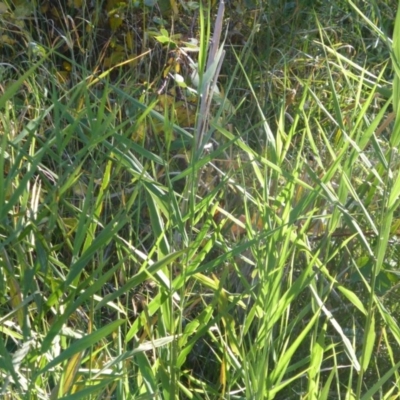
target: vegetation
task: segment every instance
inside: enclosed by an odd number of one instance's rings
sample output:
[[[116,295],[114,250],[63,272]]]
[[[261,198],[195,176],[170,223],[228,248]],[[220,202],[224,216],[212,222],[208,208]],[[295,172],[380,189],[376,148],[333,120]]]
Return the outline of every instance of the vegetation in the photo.
[[[400,100],[400,17],[395,0],[282,1],[238,0],[228,2],[95,0],[42,1],[4,0],[0,2],[0,310],[0,392],[3,399],[394,399],[400,396],[399,260],[400,128],[397,111]]]

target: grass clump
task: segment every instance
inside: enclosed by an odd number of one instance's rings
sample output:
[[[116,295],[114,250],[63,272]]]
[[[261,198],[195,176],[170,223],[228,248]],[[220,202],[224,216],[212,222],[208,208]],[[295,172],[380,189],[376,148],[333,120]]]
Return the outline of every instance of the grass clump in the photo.
[[[399,143],[398,104],[399,17],[388,12],[397,8],[393,1],[376,1],[367,12],[361,2],[344,1],[331,3],[236,2],[225,5],[197,3],[61,2],[57,8],[51,1],[30,8],[24,1],[0,3],[2,30],[0,121],[0,299],[1,393],[4,398],[161,398],[165,399],[246,398],[395,398],[398,394],[399,341],[398,312]]]

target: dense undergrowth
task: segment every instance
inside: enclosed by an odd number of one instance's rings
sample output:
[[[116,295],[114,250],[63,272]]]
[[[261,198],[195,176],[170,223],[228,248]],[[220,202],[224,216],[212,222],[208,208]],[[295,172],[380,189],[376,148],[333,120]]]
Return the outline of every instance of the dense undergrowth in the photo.
[[[98,399],[298,399],[375,398],[394,399],[399,396],[400,332],[398,323],[399,285],[399,121],[397,114],[399,99],[400,22],[395,1],[235,1],[220,3],[161,1],[38,1],[0,1],[0,311],[0,394],[4,399]]]

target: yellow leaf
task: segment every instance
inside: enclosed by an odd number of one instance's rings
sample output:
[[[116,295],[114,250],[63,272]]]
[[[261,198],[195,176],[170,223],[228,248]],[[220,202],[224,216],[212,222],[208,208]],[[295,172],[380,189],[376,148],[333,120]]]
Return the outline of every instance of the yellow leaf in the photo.
[[[124,59],[125,55],[123,52],[118,51],[114,51],[110,56],[105,58],[103,62],[103,66],[106,68],[110,68],[113,66],[114,66],[120,62]]]
[[[334,143],[337,145],[340,141],[342,138],[342,133],[341,129],[338,129],[334,137]]]
[[[106,9],[108,11],[109,23],[111,30],[114,31],[120,26],[121,26],[124,18],[123,12],[126,7],[126,0],[107,0]]]
[[[8,277],[8,286],[10,291],[9,296],[10,294],[10,302],[13,309],[16,310],[16,314],[19,326],[22,327],[24,324],[24,310],[22,306],[21,308],[22,298],[22,294],[18,281],[10,273]]]
[[[126,0],[107,0],[106,9],[108,11],[110,11],[119,7],[122,5],[126,5]]]
[[[123,19],[120,15],[120,14],[115,13],[117,14],[115,14],[109,18],[109,24],[112,31],[115,31],[122,25]]]
[[[143,140],[145,133],[145,124],[143,121],[137,128],[135,132],[132,135],[132,140],[136,142],[140,142]]]
[[[220,370],[220,384],[225,388],[227,382],[226,371],[226,366],[225,359],[223,358],[221,363]]]
[[[165,110],[166,108],[170,108],[170,107],[174,102],[174,97],[167,94],[162,94],[164,95],[159,95],[158,100],[159,98],[159,105],[161,106],[162,110]]]
[[[392,223],[391,228],[390,230],[391,234],[398,235],[400,234],[400,219],[394,219]]]
[[[77,227],[78,223],[78,221],[76,218],[72,217],[65,217],[61,219],[65,227],[68,231],[68,235],[69,235],[73,232],[74,232]]]
[[[170,71],[171,67],[170,65],[166,67],[163,72],[163,78],[167,77]]]
[[[69,72],[70,71],[72,70],[72,66],[71,63],[67,62],[68,61],[63,61],[62,65],[64,70]]]
[[[52,6],[50,10],[51,14],[58,20],[62,18],[61,17],[60,11],[61,11],[62,12],[61,8],[60,10],[57,8],[58,7]]]
[[[14,39],[5,34],[0,36],[0,45],[1,45],[5,44],[13,46],[16,42]]]
[[[133,52],[134,50],[134,38],[133,33],[129,31],[129,32],[126,33],[126,45],[130,52]]]
[[[70,0],[69,2],[70,6],[74,6],[73,7],[78,9],[82,8],[83,2],[83,0]]]
[[[69,80],[70,76],[70,72],[68,71],[57,71],[56,74],[57,79],[60,83],[64,84]]]
[[[40,7],[40,12],[44,14],[48,12],[49,8],[49,4],[50,3],[47,2],[43,3]]]
[[[175,0],[170,0],[170,4],[174,14],[177,15],[179,14],[177,13],[179,13],[177,4]]]
[[[76,379],[79,368],[81,364],[81,361],[83,356],[83,352],[81,352],[73,355],[69,360],[67,365],[64,369],[63,372],[63,376],[64,384],[62,387],[62,393],[58,392],[59,395],[64,395],[68,393],[74,383],[76,383],[77,379]]]

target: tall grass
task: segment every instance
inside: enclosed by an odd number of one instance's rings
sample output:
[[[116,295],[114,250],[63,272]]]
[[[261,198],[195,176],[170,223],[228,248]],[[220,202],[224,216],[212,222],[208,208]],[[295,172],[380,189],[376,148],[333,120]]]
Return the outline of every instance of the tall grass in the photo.
[[[375,19],[349,0],[346,11],[334,7],[314,13],[301,2],[292,11],[280,1],[251,11],[253,23],[242,46],[229,45],[215,33],[213,9],[201,5],[198,57],[199,86],[188,88],[197,92],[195,126],[184,126],[178,97],[167,103],[151,86],[162,87],[162,79],[142,80],[143,75],[150,77],[155,56],[145,51],[134,62],[131,53],[100,73],[71,57],[68,61],[74,72],[65,82],[54,74],[60,50],[40,44],[40,52],[25,61],[24,67],[8,67],[0,103],[1,148],[0,157],[0,302],[0,367],[1,395],[5,398],[247,399],[314,398],[397,398],[400,333],[397,321],[398,285],[399,168],[398,149],[399,12],[396,17],[392,42]],[[379,40],[383,49],[378,58],[367,41]],[[342,21],[349,23],[356,34],[352,46]],[[96,33],[86,29],[82,43],[94,43]],[[126,62],[146,74],[125,72]],[[224,88],[219,97],[213,95],[218,80]],[[283,32],[293,39],[289,46],[287,38],[273,36]],[[281,21],[282,12],[293,13],[287,21]],[[264,54],[261,43],[272,43]],[[223,30],[220,10],[217,28]],[[165,40],[165,32],[153,36]],[[356,52],[366,48],[365,58]],[[175,46],[172,33],[167,39]]]

